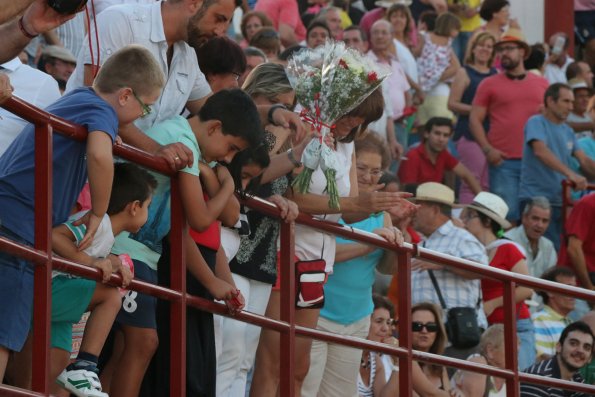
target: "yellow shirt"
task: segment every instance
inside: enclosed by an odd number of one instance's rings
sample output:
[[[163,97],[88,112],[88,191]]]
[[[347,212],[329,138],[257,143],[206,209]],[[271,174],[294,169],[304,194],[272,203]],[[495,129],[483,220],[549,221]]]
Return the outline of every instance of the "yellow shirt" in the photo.
[[[461,32],[472,32],[481,26],[481,19],[478,12],[476,15],[470,18],[461,18]],[[470,8],[478,8],[481,4],[482,0],[457,0],[459,1],[452,0],[448,0],[448,4],[453,4],[456,2],[460,4],[466,4]]]

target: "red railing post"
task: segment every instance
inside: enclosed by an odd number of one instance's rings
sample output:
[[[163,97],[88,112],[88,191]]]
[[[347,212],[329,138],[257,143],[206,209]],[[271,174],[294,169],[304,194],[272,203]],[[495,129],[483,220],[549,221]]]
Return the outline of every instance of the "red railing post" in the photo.
[[[503,281],[504,285],[503,305],[504,311],[504,324],[508,324],[504,328],[504,337],[506,349],[505,354],[505,360],[506,368],[514,372],[512,379],[507,379],[506,384],[506,393],[507,397],[517,397],[520,393],[518,370],[518,359],[517,322],[515,291],[516,287],[516,283],[512,281]]]
[[[170,396],[186,396],[186,390],[186,275],[184,239],[186,224],[180,193],[178,177],[171,177],[171,214],[170,249],[171,253],[170,266],[171,289],[181,292],[181,297],[171,302],[170,321]]]
[[[570,205],[570,199],[569,199],[571,183],[567,180],[563,180],[562,183],[562,208],[561,213],[562,227],[562,231],[565,229],[566,221],[568,214],[568,209]]]
[[[295,360],[295,286],[294,233],[294,223],[281,222],[280,239],[280,252],[281,286],[280,320],[289,324],[289,329],[285,332],[281,332],[280,337],[280,374],[279,395],[286,397],[295,397],[295,383],[294,378]]]
[[[399,359],[399,386],[400,392],[399,396],[404,397],[412,397],[412,358],[411,354],[412,344],[412,333],[410,324],[411,314],[411,253],[404,251],[397,253],[397,269],[399,293],[398,308],[398,316],[399,343],[400,347],[408,350],[407,357]]]
[[[46,253],[48,259],[45,263],[36,265],[34,271],[34,294],[33,299],[34,307],[32,365],[32,390],[49,394],[49,373],[50,365],[49,346],[50,334],[52,251],[51,237],[52,223],[52,180],[53,160],[52,137],[53,133],[52,128],[48,123],[36,125],[35,132],[35,248]]]

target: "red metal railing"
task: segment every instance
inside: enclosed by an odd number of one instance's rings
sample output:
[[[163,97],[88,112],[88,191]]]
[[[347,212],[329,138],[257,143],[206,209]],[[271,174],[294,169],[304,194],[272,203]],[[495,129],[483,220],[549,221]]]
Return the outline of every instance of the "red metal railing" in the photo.
[[[517,345],[514,294],[516,284],[560,293],[587,300],[595,300],[595,292],[499,270],[409,244],[399,248],[372,234],[316,219],[302,212],[296,222],[330,233],[395,251],[397,255],[401,301],[398,308],[399,322],[399,348],[358,338],[338,336],[331,333],[298,326],[294,322],[295,298],[294,293],[294,241],[293,224],[281,223],[281,265],[290,270],[282,273],[281,322],[244,311],[234,317],[238,320],[279,331],[281,335],[281,369],[280,395],[294,397],[293,373],[294,341],[296,336],[305,336],[333,343],[399,356],[401,396],[411,396],[412,387],[411,368],[413,359],[442,365],[446,365],[505,378],[508,396],[519,396],[519,381],[527,381],[595,394],[595,387],[576,383],[519,373],[517,369]],[[505,286],[504,302],[505,318],[506,370],[412,350],[410,320],[411,298],[410,263],[413,256],[502,281]],[[51,271],[53,267],[86,278],[101,280],[101,271],[52,256],[50,239],[52,183],[51,160],[51,133],[55,130],[74,139],[85,140],[86,134],[84,128],[64,121],[17,99],[10,99],[2,106],[36,125],[36,245],[31,248],[0,237],[0,250],[25,258],[35,264],[35,278],[33,391],[21,390],[0,384],[1,395],[20,396],[49,396],[49,321],[51,306]],[[171,342],[170,396],[185,396],[185,315],[186,305],[221,315],[230,315],[224,305],[186,294],[185,281],[183,232],[186,226],[178,189],[178,182],[163,160],[123,144],[114,148],[114,154],[151,169],[171,176],[172,198],[172,228],[171,289],[133,280],[128,289],[146,293],[171,302]],[[277,208],[268,202],[255,198],[248,198],[245,203],[254,209],[275,217],[280,216]],[[120,276],[112,275],[110,283],[117,285],[121,282]]]

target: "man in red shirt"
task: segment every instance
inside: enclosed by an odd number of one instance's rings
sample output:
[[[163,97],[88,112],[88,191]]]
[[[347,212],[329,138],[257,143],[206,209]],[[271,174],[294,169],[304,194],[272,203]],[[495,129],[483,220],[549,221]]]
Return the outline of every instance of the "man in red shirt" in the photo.
[[[578,201],[572,210],[565,226],[565,243],[561,247],[558,264],[573,268],[581,286],[587,289],[595,290],[594,284],[595,278],[595,224],[593,220],[595,219],[595,194],[589,194]]]
[[[453,156],[447,150],[448,141],[452,137],[453,131],[452,120],[442,117],[433,117],[428,121],[424,127],[424,132],[422,142],[417,146],[410,149],[401,163],[398,174],[401,182],[405,187],[405,191],[414,191],[417,185],[427,182],[432,182],[443,183],[444,175],[445,171],[452,171],[466,183],[472,191],[476,194],[481,191],[481,187],[479,183],[470,171]]]
[[[530,55],[530,49],[520,30],[511,28],[501,37],[494,49],[499,54],[503,72],[484,79],[478,87],[472,105],[469,121],[470,130],[476,141],[483,151],[489,164],[489,175],[490,191],[504,199],[509,208],[507,219],[516,223],[520,218],[520,210],[518,203],[521,168],[521,159],[523,155],[524,135],[523,129],[528,119],[539,112],[542,105],[545,92],[549,84],[546,79],[525,71],[523,61]],[[489,135],[482,124],[488,116],[490,122]]]

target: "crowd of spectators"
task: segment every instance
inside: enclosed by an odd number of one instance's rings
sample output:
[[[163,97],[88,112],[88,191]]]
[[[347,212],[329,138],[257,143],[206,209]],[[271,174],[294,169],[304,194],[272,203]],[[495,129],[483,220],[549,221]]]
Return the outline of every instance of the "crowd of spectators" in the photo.
[[[188,293],[225,303],[232,314],[244,310],[278,320],[281,316],[279,222],[292,222],[300,212],[369,232],[397,246],[409,242],[477,264],[595,291],[595,196],[588,187],[595,179],[595,6],[591,0],[575,0],[575,32],[557,32],[540,43],[528,43],[506,0],[91,0],[64,13],[54,1],[0,1],[0,105],[13,96],[88,129],[86,143],[53,134],[53,249],[56,255],[102,270],[102,283],[53,271],[50,375],[53,395],[96,397],[164,396],[169,394],[169,305],[141,292],[125,290],[132,279],[169,287],[170,179],[112,157],[112,146],[123,142],[164,159],[176,174],[189,231],[184,232]],[[324,304],[303,304],[294,316],[297,325],[398,346],[395,307],[400,304],[396,254],[296,224],[295,259],[301,263],[322,263],[322,267],[297,280],[301,288],[310,288]],[[415,350],[506,368],[504,284],[470,272],[418,259],[411,260],[412,345]],[[285,68],[295,52],[324,45],[328,40],[343,41],[348,48],[392,71],[379,88],[333,123],[333,138],[324,142],[335,150],[340,210],[329,205],[324,172],[318,167],[306,194],[290,187],[302,168],[302,153],[318,132],[299,116],[301,108]],[[186,323],[187,396],[273,397],[279,394],[279,333],[188,307]],[[593,302],[517,285],[514,292],[519,369],[533,374],[595,385]],[[296,396],[394,396],[399,394],[399,360],[395,357],[298,337],[294,365]],[[0,236],[28,245],[35,244],[34,126],[0,106]],[[0,251],[0,382],[31,389],[33,263]],[[414,396],[505,396],[506,388],[502,378],[413,361]],[[280,209],[281,221],[244,207],[239,198],[249,194],[268,200]],[[522,382],[521,396],[570,396],[559,388]],[[456,315],[466,315],[477,333],[457,333]],[[562,180],[571,181],[573,209],[563,208]],[[106,283],[114,272],[122,275],[120,289]]]

